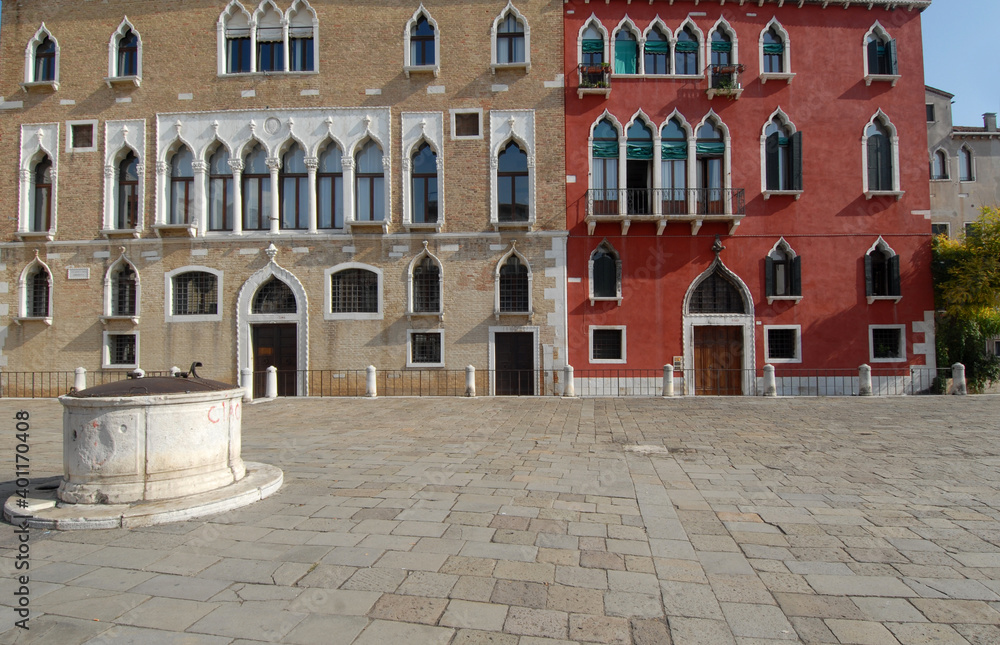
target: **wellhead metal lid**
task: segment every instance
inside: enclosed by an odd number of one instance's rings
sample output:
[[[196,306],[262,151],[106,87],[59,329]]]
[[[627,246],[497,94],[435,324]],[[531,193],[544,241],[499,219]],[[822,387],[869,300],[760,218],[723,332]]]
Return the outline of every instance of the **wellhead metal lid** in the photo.
[[[71,391],[67,396],[81,398],[144,396],[170,394],[182,394],[236,389],[233,385],[200,377],[195,372],[195,368],[203,366],[199,361],[191,365],[190,372],[182,372],[175,376],[159,376],[147,377],[130,374],[128,378],[118,381],[106,383],[78,391]]]

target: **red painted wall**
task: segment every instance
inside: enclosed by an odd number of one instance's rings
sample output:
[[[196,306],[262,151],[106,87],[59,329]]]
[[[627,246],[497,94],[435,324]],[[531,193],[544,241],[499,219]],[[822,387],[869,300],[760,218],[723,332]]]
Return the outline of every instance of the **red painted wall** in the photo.
[[[756,366],[765,364],[763,325],[802,325],[802,368],[852,368],[869,361],[868,324],[906,324],[906,363],[877,364],[878,368],[924,363],[924,355],[914,355],[914,344],[926,341],[911,325],[933,309],[930,269],[930,221],[917,212],[929,209],[929,197],[920,12],[859,6],[797,7],[797,3],[749,5],[678,2],[635,3],[570,1],[564,6],[566,99],[566,173],[577,181],[567,184],[568,272],[569,362],[579,370],[599,367],[659,368],[682,353],[683,298],[692,281],[712,264],[714,235],[723,236],[722,261],[745,282],[754,299]],[[591,236],[586,229],[590,130],[606,109],[625,126],[640,108],[660,127],[676,107],[693,128],[712,108],[729,128],[732,145],[732,187],[746,189],[746,216],[732,237],[726,224],[706,223],[694,237],[689,223],[670,223],[659,237],[654,224],[634,222],[624,237],[618,223],[599,223]],[[738,100],[706,97],[707,80],[612,77],[610,97],[577,94],[578,36],[583,25],[595,14],[611,35],[626,13],[642,32],[657,15],[673,31],[692,11],[707,14],[692,18],[705,36],[722,15],[737,33],[744,91]],[[803,135],[803,193],[799,200],[785,196],[762,198],[760,139],[764,125],[779,106]],[[899,136],[901,200],[881,196],[867,201],[863,192],[862,138],[866,125],[879,108],[889,117]],[[802,301],[766,304],[763,259],[782,235],[802,259]],[[900,257],[902,300],[866,303],[863,256],[881,235]],[[589,254],[606,238],[622,256],[624,301],[590,303],[587,296]],[[865,86],[863,40],[876,19],[897,42],[900,79],[894,88],[884,81]],[[789,34],[793,81],[759,82],[759,35],[774,16]],[[588,328],[592,325],[627,325],[627,365],[590,365]]]

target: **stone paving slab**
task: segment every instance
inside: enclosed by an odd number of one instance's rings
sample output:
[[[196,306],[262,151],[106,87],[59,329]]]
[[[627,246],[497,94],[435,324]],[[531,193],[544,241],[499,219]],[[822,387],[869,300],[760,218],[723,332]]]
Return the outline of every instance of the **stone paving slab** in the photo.
[[[265,642],[442,645],[555,645],[584,642],[629,645],[755,645],[783,643],[995,645],[1000,642],[1000,445],[997,441],[999,397],[986,396],[873,399],[476,399],[278,400],[244,408],[243,457],[282,468],[286,483],[276,494],[252,506],[201,519],[144,528],[57,532],[33,529],[29,537],[31,632],[15,629],[17,535],[9,524],[0,526],[0,643],[194,643],[236,645]],[[0,401],[0,418],[22,408],[31,411],[31,480],[38,485],[55,481],[61,470],[61,409],[55,401]],[[0,477],[0,499],[13,493],[13,470]],[[14,451],[13,435],[0,434],[0,450]]]

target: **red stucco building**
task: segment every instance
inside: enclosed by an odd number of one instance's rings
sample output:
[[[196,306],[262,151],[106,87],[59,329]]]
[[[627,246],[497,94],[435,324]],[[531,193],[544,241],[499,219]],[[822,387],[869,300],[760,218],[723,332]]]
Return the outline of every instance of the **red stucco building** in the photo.
[[[929,201],[920,15],[929,2],[814,0],[754,3],[570,1],[564,5],[565,33],[569,362],[584,381],[598,369],[653,370],[672,364],[684,371],[686,393],[754,394],[764,364],[775,364],[779,378],[815,374],[808,388],[835,387],[834,378],[869,363],[877,373],[925,374],[935,366]]]

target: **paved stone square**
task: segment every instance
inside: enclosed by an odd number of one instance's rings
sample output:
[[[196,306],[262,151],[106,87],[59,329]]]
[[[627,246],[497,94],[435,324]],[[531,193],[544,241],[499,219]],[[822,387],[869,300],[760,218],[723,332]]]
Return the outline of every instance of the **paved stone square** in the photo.
[[[556,645],[567,643],[754,645],[785,643],[903,645],[1000,642],[1000,397],[984,396],[874,399],[662,399],[449,398],[281,400],[244,407],[243,457],[283,468],[286,484],[268,500],[222,515],[141,529],[56,532],[33,529],[30,535],[30,632],[14,629],[16,536],[10,525],[0,525],[2,643],[176,643],[233,645],[254,642],[444,645]],[[31,479],[36,485],[61,474],[61,409],[56,401],[0,401],[3,497],[14,489],[14,411],[31,412]]]

